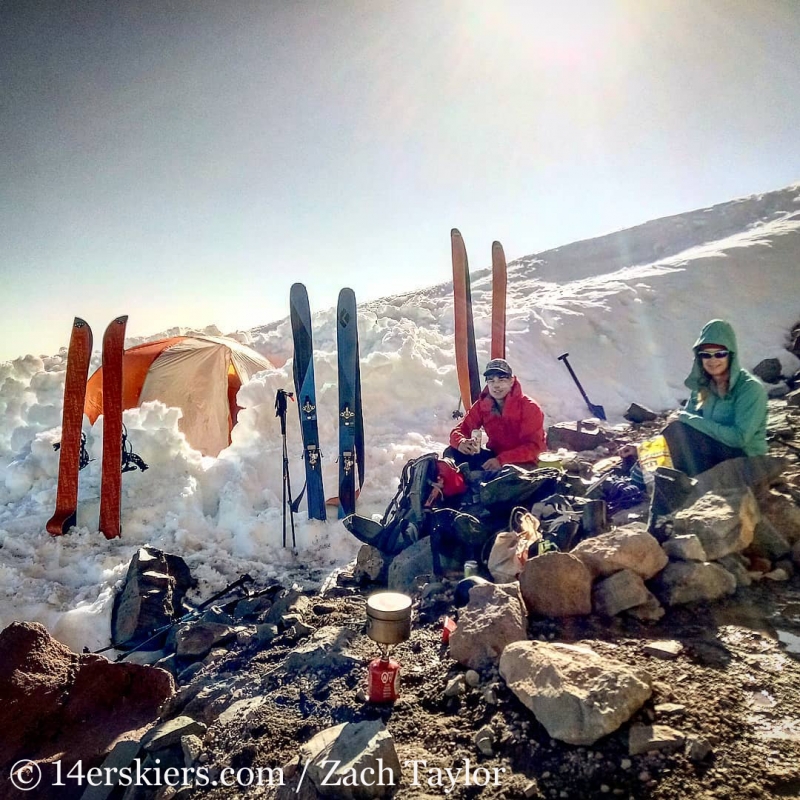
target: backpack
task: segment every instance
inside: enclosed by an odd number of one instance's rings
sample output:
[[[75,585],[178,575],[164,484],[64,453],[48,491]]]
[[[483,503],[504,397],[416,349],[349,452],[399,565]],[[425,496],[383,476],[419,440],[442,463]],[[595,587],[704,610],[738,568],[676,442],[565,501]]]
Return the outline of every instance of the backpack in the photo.
[[[439,454],[429,453],[407,462],[402,471],[398,490],[386,509],[380,523],[368,518],[351,515],[343,520],[344,527],[361,541],[375,547],[387,555],[394,556],[427,534],[430,513],[443,496],[443,487],[439,477]]]

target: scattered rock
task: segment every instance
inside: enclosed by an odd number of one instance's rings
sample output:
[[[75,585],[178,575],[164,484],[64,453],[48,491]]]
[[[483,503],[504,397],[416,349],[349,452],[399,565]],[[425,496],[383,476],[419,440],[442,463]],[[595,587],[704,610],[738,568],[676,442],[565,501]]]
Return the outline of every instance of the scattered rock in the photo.
[[[527,619],[519,584],[515,582],[508,584],[488,584],[474,586],[470,591],[468,605],[461,611],[457,628],[450,635],[449,647],[452,658],[467,667],[478,670],[497,661],[508,643],[527,639]]]
[[[388,572],[392,559],[373,546],[365,544],[359,549],[354,570],[354,578],[360,582],[376,582],[385,583],[388,578]]]
[[[466,690],[466,682],[463,675],[457,675],[448,681],[444,691],[444,697],[455,697],[463,695]]]
[[[723,494],[729,490],[742,490],[748,486],[758,498],[767,490],[770,484],[781,477],[790,464],[786,459],[765,455],[729,459],[702,473],[696,477],[694,486],[686,504],[690,505],[705,494],[710,493]]]
[[[770,384],[778,383],[782,377],[782,366],[780,360],[776,358],[769,358],[761,361],[753,368],[752,372],[764,382]]]
[[[695,762],[700,762],[705,760],[713,751],[711,746],[704,738],[693,736],[689,736],[686,741],[686,754],[689,759]]]
[[[791,545],[778,529],[774,525],[770,519],[762,516],[755,528],[753,540],[748,549],[749,553],[772,560],[779,559],[791,551]]]
[[[480,676],[478,672],[471,669],[466,671],[465,676],[465,680],[468,686],[472,688],[477,688],[480,683]]]
[[[300,746],[300,762],[308,764],[307,775],[321,796],[337,798],[341,800],[367,800],[373,797],[386,797],[394,793],[400,781],[401,769],[393,738],[380,719],[361,722],[348,722],[323,730],[305,744]],[[297,797],[296,789],[289,780],[278,793],[278,798]],[[375,776],[372,785],[367,781],[359,781],[353,786],[353,774],[357,776],[368,775]],[[332,773],[331,769],[334,764],[339,764]]]
[[[683,747],[685,740],[685,735],[668,726],[660,725],[647,726],[643,725],[633,725],[629,733],[629,755],[637,755],[651,751],[663,751],[672,752]]]
[[[709,562],[671,562],[653,582],[652,588],[663,603],[670,606],[684,604],[704,600],[710,601],[734,593],[737,587],[736,579],[720,565]]]
[[[767,573],[762,576],[766,579],[778,582],[787,581],[792,577],[787,573],[786,569],[778,568]]]
[[[298,674],[325,671],[336,674],[348,671],[361,662],[347,651],[347,647],[356,635],[355,631],[345,627],[333,626],[326,626],[316,631],[309,640],[294,648],[287,658],[285,669],[290,674]]]
[[[178,657],[199,659],[208,654],[212,648],[231,639],[236,635],[237,629],[232,626],[217,622],[200,622],[184,623],[172,629],[167,644],[172,647]]]
[[[409,594],[413,592],[418,577],[422,575],[433,576],[433,564],[430,537],[424,537],[399,553],[392,561],[388,571],[388,590]]]
[[[554,451],[562,447],[568,450],[579,451],[593,450],[599,446],[609,441],[608,435],[594,424],[579,421],[559,423],[548,428],[547,435],[548,449]]]
[[[623,569],[630,569],[645,580],[650,579],[666,566],[668,559],[655,537],[648,533],[643,523],[633,523],[581,542],[570,553],[582,560],[594,576],[607,576]]]
[[[143,749],[149,752],[164,749],[173,745],[181,743],[182,736],[203,736],[208,726],[187,716],[180,716],[162,723],[149,730],[141,740],[140,744]]]
[[[747,586],[751,585],[752,580],[748,572],[748,564],[742,560],[742,556],[738,554],[732,554],[719,559],[719,564],[725,569],[733,575],[736,580],[738,587]]]
[[[800,389],[796,389],[785,395],[786,405],[795,407],[800,406]]]
[[[680,642],[673,640],[667,641],[657,641],[646,644],[643,649],[646,654],[664,660],[675,660],[683,650],[683,646]]]
[[[631,570],[625,569],[598,581],[594,586],[592,593],[592,604],[595,612],[603,616],[612,617],[627,609],[643,605],[648,601],[651,595],[640,576]]]
[[[761,494],[758,498],[758,503],[763,518],[767,518],[784,539],[788,542],[790,546],[800,541],[800,507],[791,499],[785,495],[773,490]]]
[[[652,593],[648,592],[648,600],[643,604],[627,610],[625,613],[644,622],[654,622],[660,620],[665,614],[665,610],[659,601]]]
[[[655,715],[673,717],[682,716],[685,712],[685,706],[677,703],[661,703],[654,706]]]
[[[649,675],[622,663],[603,657],[588,648],[565,644],[522,641],[508,645],[500,660],[500,674],[520,701],[529,708],[551,737],[571,744],[589,745],[617,729],[635,713],[652,694]]]
[[[693,561],[705,562],[709,560],[707,555],[699,538],[693,534],[686,535],[674,535],[661,545],[665,553],[674,560]]]
[[[633,423],[642,423],[656,420],[658,416],[654,411],[644,406],[635,403],[631,403],[624,415],[624,418]]]
[[[478,730],[473,739],[473,741],[480,753],[485,756],[489,757],[493,755],[493,747],[495,740],[494,734],[491,727],[489,725],[485,725]]]
[[[564,617],[590,614],[592,610],[591,596],[592,576],[582,560],[571,553],[555,553],[551,552],[529,559],[525,565],[519,579],[519,584],[526,606],[531,613],[547,617]]]

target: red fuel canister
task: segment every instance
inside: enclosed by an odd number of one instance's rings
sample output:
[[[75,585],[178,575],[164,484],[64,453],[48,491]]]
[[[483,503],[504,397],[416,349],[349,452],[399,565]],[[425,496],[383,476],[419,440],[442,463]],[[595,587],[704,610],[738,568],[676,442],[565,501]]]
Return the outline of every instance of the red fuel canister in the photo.
[[[391,703],[398,699],[399,693],[400,667],[399,663],[387,657],[379,657],[370,662],[368,670],[368,701],[374,703]]]

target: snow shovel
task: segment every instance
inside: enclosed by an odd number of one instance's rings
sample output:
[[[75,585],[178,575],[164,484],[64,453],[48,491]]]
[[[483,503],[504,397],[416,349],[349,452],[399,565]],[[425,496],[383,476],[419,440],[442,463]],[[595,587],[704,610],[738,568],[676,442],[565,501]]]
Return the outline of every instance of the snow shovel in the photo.
[[[568,357],[569,353],[564,353],[558,357],[558,360],[563,361],[581,394],[589,410],[594,416],[603,421],[607,420],[604,408],[600,405],[593,404],[589,399],[585,391],[568,361]]]

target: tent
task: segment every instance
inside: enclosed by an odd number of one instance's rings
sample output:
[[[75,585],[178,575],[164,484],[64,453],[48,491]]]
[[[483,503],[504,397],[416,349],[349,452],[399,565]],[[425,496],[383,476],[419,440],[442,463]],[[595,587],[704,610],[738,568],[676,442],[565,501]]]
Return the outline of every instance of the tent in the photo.
[[[123,409],[134,408],[147,401],[158,400],[169,406],[179,407],[184,412],[179,426],[191,445],[205,455],[215,456],[230,443],[230,432],[236,421],[239,408],[236,404],[236,396],[240,387],[256,373],[274,367],[269,361],[252,349],[231,339],[201,335],[173,337],[132,347],[123,353]],[[102,366],[88,380],[84,412],[93,424],[103,412],[102,395]]]

